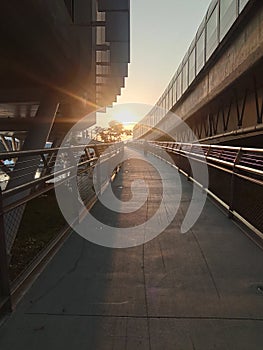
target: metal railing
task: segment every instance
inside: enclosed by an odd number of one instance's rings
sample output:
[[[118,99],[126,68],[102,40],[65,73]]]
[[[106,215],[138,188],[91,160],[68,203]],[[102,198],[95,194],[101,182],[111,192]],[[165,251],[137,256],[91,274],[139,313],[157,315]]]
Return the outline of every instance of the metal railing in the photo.
[[[96,186],[98,190],[97,195],[107,186],[112,175],[116,170],[115,164],[121,163],[123,147],[123,143],[115,143],[113,144],[104,144],[46,149],[28,151],[6,152],[0,153],[0,183],[1,187],[0,192],[0,310],[11,309],[11,304],[10,297],[16,283],[15,281],[10,281],[10,276],[9,265],[16,252],[12,251],[17,238],[17,233],[25,211],[26,204],[35,201],[44,196],[53,194],[52,202],[57,202],[53,193],[55,186],[65,186],[70,190],[73,179],[76,180],[80,198],[87,207],[96,201],[96,193],[94,189],[93,178],[94,167],[97,165],[96,178]],[[34,254],[28,265],[33,261],[37,261],[37,256],[46,256],[42,253],[51,242],[46,242],[44,246]],[[52,236],[52,240],[56,241],[59,231]],[[30,237],[30,241],[34,242],[34,237]],[[79,220],[77,216],[71,220]],[[77,215],[81,213],[74,213]]]
[[[170,155],[178,169],[190,178],[193,176],[191,166],[192,162],[201,162],[207,164],[209,176],[209,183],[204,189],[222,205],[227,209],[229,216],[237,218],[247,226],[261,238],[263,237],[263,149],[259,149],[234,147],[211,145],[168,142],[154,142],[153,153],[158,154],[158,150],[165,150]],[[205,184],[199,183],[203,188]]]

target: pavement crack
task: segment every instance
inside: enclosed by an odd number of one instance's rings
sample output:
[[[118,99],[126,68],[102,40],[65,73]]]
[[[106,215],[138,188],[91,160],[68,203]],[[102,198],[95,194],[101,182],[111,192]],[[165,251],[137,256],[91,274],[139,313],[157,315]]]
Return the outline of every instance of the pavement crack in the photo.
[[[52,285],[41,295],[35,299],[30,301],[31,304],[35,304],[41,300],[45,297],[57,287],[65,278],[76,270],[83,255],[85,242],[83,239],[81,247],[80,252],[77,257],[72,267],[68,270]]]
[[[196,350],[196,348],[193,340],[191,336],[189,336],[189,337],[192,347],[193,350]]]
[[[150,322],[149,313],[148,304],[147,291],[146,284],[145,267],[145,244],[143,244],[142,249],[142,257],[143,273],[144,289],[145,305],[147,320],[147,330],[148,334],[149,350],[151,350],[151,343],[150,326]]]
[[[166,271],[166,267],[164,259],[164,257],[160,241],[158,238],[159,251],[160,250],[162,261],[163,266],[165,273]]]
[[[198,246],[204,261],[206,266],[211,280],[215,289],[218,299],[222,298],[221,297],[214,278],[211,270],[209,266],[208,262],[206,258],[203,250],[195,234],[192,229],[190,231],[192,234]]]
[[[69,313],[61,313],[29,312],[25,312],[24,315],[40,316],[45,315],[45,316],[64,317],[91,317],[105,318],[128,319],[139,319],[160,320],[187,320],[210,321],[228,321],[233,322],[231,321],[249,322],[253,321],[254,322],[263,322],[263,318],[247,317],[243,317],[217,316],[195,316],[187,315],[183,316],[169,315],[158,316],[150,315],[149,316],[145,315],[130,315],[124,314],[126,315],[108,314],[91,314]]]

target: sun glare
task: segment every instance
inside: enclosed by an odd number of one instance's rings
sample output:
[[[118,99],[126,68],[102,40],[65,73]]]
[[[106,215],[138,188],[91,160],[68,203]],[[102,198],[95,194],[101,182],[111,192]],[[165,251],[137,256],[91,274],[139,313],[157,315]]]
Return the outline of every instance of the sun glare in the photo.
[[[126,129],[132,129],[136,123],[137,123],[148,113],[152,106],[142,104],[134,103],[128,103],[124,104],[116,104],[111,108],[107,108],[105,113],[97,113],[97,125],[103,127],[108,127],[108,122],[115,120],[123,124]]]
[[[114,119],[121,123],[125,125],[134,124],[138,121],[139,117],[132,111],[126,108],[122,108],[124,109],[119,110],[113,115]]]

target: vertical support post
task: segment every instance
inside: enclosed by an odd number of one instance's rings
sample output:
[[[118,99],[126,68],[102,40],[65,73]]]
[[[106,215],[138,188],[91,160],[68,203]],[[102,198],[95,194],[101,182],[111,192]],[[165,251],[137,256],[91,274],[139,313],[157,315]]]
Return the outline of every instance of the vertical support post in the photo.
[[[263,98],[261,104],[261,106],[260,107],[259,102],[258,87],[256,79],[254,77],[254,85],[255,95],[255,99],[257,115],[257,124],[261,124],[262,123],[263,109]]]
[[[2,135],[0,135],[0,139],[3,145],[7,152],[11,151],[10,150],[10,148],[7,142],[6,141],[5,137]]]
[[[101,193],[101,168],[100,157],[100,153],[97,146],[94,146],[94,149],[95,155],[98,159],[95,166],[95,181],[96,183],[94,187],[97,188],[97,195],[99,196]]]
[[[8,269],[8,258],[7,253],[5,236],[4,219],[2,193],[1,188],[0,190],[0,311],[8,312],[12,311],[10,287]]]
[[[242,148],[240,148],[238,152],[233,165],[233,169],[231,177],[230,195],[230,199],[228,213],[228,217],[231,218],[233,217],[233,213],[235,202],[235,182],[236,166],[239,162],[242,152]]]
[[[70,179],[68,182],[68,192],[73,194],[70,197],[72,204],[72,222],[79,222],[80,204],[78,200],[80,194],[79,191],[77,181],[77,160],[76,160],[72,149],[70,148],[68,152],[68,157],[70,164],[71,168],[73,165],[74,169],[70,171]]]
[[[236,103],[237,117],[238,123],[237,127],[240,128],[242,127],[244,115],[246,105],[247,95],[247,90],[246,88],[244,98],[242,100],[242,107],[240,112],[240,110],[238,98],[237,92],[236,95]]]
[[[35,117],[33,118],[31,127],[24,142],[22,150],[31,150],[40,148],[44,148],[46,142],[49,136],[59,105],[58,97],[50,90],[44,97],[40,104]],[[34,179],[35,174],[40,163],[40,157],[30,156],[25,157],[20,157],[17,161],[15,165],[14,171],[10,174],[11,176],[7,186],[7,190],[16,187]],[[24,204],[5,215],[6,239],[7,250],[10,251],[20,224],[25,206]],[[5,200],[5,205],[10,204],[26,196],[30,190],[26,190]],[[31,164],[29,169],[24,163]],[[14,223],[13,216],[17,216]]]
[[[41,102],[35,117],[32,122],[32,126],[24,142],[22,151],[29,150],[38,149],[44,148],[54,121],[59,104],[56,97],[55,99],[53,96],[47,96],[46,99]],[[15,170],[14,174],[19,174],[19,176],[12,175],[8,185],[8,189],[13,188],[33,179],[40,162],[40,156],[37,160],[35,156],[29,156],[22,159],[18,159],[15,166]],[[25,166],[25,161],[30,162],[30,172]]]
[[[17,150],[16,141],[15,143],[15,138],[13,135],[11,138],[12,148],[12,150],[15,151]]]

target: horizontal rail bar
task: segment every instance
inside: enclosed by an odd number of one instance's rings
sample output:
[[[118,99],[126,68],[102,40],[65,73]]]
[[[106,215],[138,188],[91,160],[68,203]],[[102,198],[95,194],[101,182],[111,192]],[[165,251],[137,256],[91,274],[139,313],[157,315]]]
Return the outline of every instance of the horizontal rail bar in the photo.
[[[166,161],[158,151],[158,149],[163,150],[171,154],[176,155],[173,165],[182,173],[200,186],[211,196],[222,205],[228,212],[229,217],[234,217],[244,224],[259,237],[263,239],[263,217],[260,210],[262,201],[263,191],[263,149],[253,149],[238,147],[230,147],[210,145],[196,145],[165,142],[152,142],[153,148],[152,152],[155,154],[154,146],[156,149],[156,156]],[[191,161],[207,164],[209,175],[209,183],[203,187],[202,183],[193,178],[191,170]],[[221,181],[226,187],[219,186]],[[187,158],[190,162],[189,166],[186,162]],[[199,153],[202,148],[203,154]],[[250,192],[253,197],[250,198]],[[239,196],[240,192],[243,195]]]
[[[84,151],[86,147],[87,148],[105,148],[105,149],[111,146],[118,145],[118,143],[109,143],[105,144],[101,143],[103,144],[96,144],[84,145],[67,147],[53,148],[47,148],[34,150],[16,151],[4,152],[0,152],[0,159],[5,159],[16,158],[22,156],[24,157],[29,156],[35,155],[50,154],[55,153],[59,151]]]
[[[248,148],[236,147],[225,146],[207,145],[195,145],[187,143],[156,142],[152,143],[166,150],[171,153],[178,154],[185,154],[192,157],[198,157],[206,160],[207,163],[214,162],[224,165],[233,167],[241,169],[247,171],[256,175],[263,176],[263,149]],[[219,156],[215,156],[210,150],[218,151]],[[197,149],[203,150],[203,154],[198,152],[197,153]],[[204,148],[208,149],[208,151],[205,155]],[[235,159],[239,153],[240,155],[239,159]],[[188,147],[187,151],[181,147]],[[242,165],[239,163],[246,163],[247,165]],[[227,154],[222,152],[227,150]],[[247,158],[250,162],[245,162]],[[262,165],[262,170],[258,169]]]

